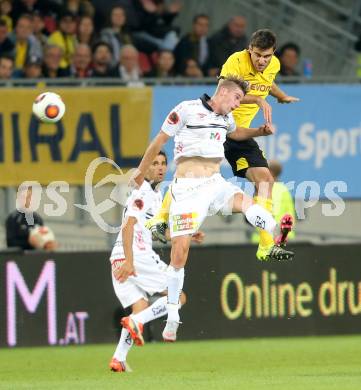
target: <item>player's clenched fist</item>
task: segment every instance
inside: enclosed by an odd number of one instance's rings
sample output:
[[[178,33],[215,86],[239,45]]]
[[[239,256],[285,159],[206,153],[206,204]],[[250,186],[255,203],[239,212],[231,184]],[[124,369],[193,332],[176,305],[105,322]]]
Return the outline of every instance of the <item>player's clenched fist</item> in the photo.
[[[275,129],[273,125],[269,123],[267,123],[259,127],[259,129],[261,132],[261,134],[265,136],[274,134],[275,133]]]

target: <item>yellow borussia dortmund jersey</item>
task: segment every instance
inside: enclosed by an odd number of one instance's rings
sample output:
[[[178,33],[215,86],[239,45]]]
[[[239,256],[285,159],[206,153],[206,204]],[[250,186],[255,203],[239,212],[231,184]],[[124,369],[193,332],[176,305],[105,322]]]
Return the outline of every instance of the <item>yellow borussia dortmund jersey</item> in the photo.
[[[241,51],[231,55],[224,64],[221,71],[221,76],[227,76],[234,75],[242,78],[250,83],[250,87],[248,94],[259,96],[264,99],[268,96],[272,85],[276,76],[280,69],[280,61],[273,55],[271,61],[263,72],[259,72],[254,69],[248,50]],[[233,115],[238,127],[249,127],[251,122],[259,110],[259,106],[255,104],[241,104],[237,109],[233,111]]]

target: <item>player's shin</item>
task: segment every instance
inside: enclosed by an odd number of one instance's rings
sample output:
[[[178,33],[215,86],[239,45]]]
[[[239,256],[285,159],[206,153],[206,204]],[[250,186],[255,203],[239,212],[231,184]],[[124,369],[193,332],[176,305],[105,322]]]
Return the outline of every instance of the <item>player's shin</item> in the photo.
[[[179,299],[181,292],[183,288],[184,278],[184,268],[174,268],[173,266],[169,265],[167,269],[167,290],[168,288],[167,306],[168,316],[167,321],[172,321],[179,322],[180,319],[178,311],[179,309]]]
[[[272,235],[273,232],[277,224],[271,213],[264,208],[257,204],[253,204],[246,210],[245,215],[247,219],[253,226],[264,230]],[[273,244],[273,238],[272,241]]]
[[[133,341],[128,330],[124,328],[123,327],[121,334],[119,342],[117,347],[113,356],[115,358],[119,361],[121,362],[125,362],[129,351],[133,344]]]

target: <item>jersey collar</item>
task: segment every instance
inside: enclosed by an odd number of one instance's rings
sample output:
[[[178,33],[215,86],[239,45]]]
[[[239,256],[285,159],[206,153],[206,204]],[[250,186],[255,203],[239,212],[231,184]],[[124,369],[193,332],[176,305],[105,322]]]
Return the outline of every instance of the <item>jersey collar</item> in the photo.
[[[158,189],[158,185],[159,183],[150,182],[147,178],[144,178],[144,181],[148,183],[147,184],[151,187],[153,191],[156,191]]]
[[[208,102],[211,98],[206,94],[203,94],[200,98],[201,101],[204,107],[210,111],[214,112],[213,111],[212,107],[208,104]]]

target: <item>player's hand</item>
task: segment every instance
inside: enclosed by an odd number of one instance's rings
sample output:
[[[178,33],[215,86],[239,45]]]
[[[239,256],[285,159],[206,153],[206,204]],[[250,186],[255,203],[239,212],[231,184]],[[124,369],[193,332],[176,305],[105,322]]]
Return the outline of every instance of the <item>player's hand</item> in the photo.
[[[265,122],[271,124],[272,122],[272,109],[271,105],[264,99],[260,98],[257,101],[257,105],[262,109],[264,117]]]
[[[300,99],[296,97],[286,95],[286,96],[277,99],[278,101],[278,103],[285,104],[293,103],[296,102],[300,101]]]
[[[129,276],[136,276],[136,274],[133,262],[130,262],[126,260],[121,262],[116,260],[112,264],[112,271],[114,276],[118,281],[122,283],[126,281],[127,280]]]
[[[203,243],[205,237],[205,233],[201,231],[197,231],[199,232],[194,233],[191,238],[191,241],[196,243],[199,244]]]
[[[262,136],[266,136],[273,135],[275,132],[275,127],[271,124],[266,123],[266,124],[263,125],[259,127],[260,135]]]

